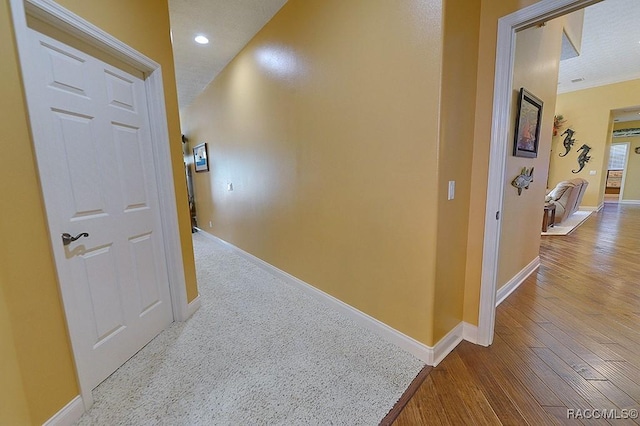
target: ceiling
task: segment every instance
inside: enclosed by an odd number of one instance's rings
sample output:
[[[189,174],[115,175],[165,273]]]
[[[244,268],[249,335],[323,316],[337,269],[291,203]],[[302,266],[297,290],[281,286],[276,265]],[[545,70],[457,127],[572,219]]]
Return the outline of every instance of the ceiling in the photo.
[[[558,89],[558,93],[565,93],[633,79],[640,79],[640,0],[605,0],[585,9],[582,45],[580,56],[562,60],[560,66]],[[640,119],[640,106],[630,106],[613,112],[617,121],[631,121]]]
[[[198,94],[203,90],[270,19],[277,13],[287,0],[169,0],[169,5],[179,107],[181,109],[191,104]],[[194,38],[198,35],[205,35],[210,41],[208,45],[195,44]]]
[[[631,106],[615,110],[612,111],[615,122],[640,121],[640,105]]]
[[[288,0],[169,0],[170,13],[179,103],[180,110],[189,105],[196,97],[222,70],[251,39],[277,12]],[[582,48],[579,56],[562,60],[560,66],[558,93],[564,93],[632,79],[640,78],[640,0],[605,0],[585,9]],[[637,120],[640,107],[630,106],[618,112],[620,121]],[[200,45],[194,42],[194,37],[201,34],[211,39],[208,45]]]

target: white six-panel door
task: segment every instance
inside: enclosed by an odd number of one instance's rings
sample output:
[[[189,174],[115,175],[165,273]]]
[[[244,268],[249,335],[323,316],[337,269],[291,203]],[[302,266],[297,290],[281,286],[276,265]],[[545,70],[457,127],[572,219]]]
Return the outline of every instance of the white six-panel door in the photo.
[[[30,76],[29,89],[38,102],[30,110],[37,159],[63,299],[81,383],[89,389],[95,387],[173,321],[152,151],[145,88],[142,75],[135,76],[35,31],[29,30],[34,54],[38,57],[39,67],[24,73]],[[64,246],[60,234],[68,233],[74,236],[85,232],[90,235]]]

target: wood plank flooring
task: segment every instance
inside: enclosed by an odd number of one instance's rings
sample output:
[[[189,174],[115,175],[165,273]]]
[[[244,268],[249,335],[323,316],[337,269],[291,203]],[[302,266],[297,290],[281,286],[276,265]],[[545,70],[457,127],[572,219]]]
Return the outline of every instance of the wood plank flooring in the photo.
[[[429,374],[397,418],[393,425],[477,425],[640,424],[640,420],[602,418],[602,413],[588,410],[617,410],[608,413],[623,417],[640,408],[640,206],[607,204],[602,211],[594,214],[580,227],[567,237],[541,237],[541,268],[524,282],[497,310],[494,344],[487,348],[463,342]]]

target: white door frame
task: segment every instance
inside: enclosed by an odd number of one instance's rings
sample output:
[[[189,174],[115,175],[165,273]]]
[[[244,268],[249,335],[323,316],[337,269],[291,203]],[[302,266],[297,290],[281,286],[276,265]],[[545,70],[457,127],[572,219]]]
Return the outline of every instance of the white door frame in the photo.
[[[34,63],[29,45],[26,15],[33,16],[81,40],[144,73],[146,77],[144,81],[149,108],[150,130],[153,146],[153,160],[155,164],[161,221],[164,235],[164,243],[174,321],[183,321],[189,317],[189,309],[194,310],[197,306],[188,307],[179,229],[167,121],[161,65],[128,46],[89,22],[67,10],[51,0],[10,0],[11,9],[19,58],[22,69],[26,69]],[[91,406],[93,401],[91,389],[82,388],[82,380],[78,380],[85,409]],[[37,101],[27,96],[27,107]],[[59,243],[59,236],[54,236],[52,243]],[[26,85],[29,79],[24,79]]]
[[[623,199],[624,188],[626,183],[626,176],[628,168],[628,163],[630,155],[631,146],[631,142],[612,142],[610,146],[617,145],[626,145],[626,150],[625,163],[623,171],[623,174],[621,182],[620,191],[618,198],[618,202],[621,203]],[[605,185],[606,187],[606,182]]]
[[[506,160],[509,151],[508,131],[512,128],[511,117],[511,107],[516,31],[529,27],[533,24],[554,18],[598,2],[602,0],[543,0],[499,19],[498,24],[492,123],[489,167],[485,219],[481,284],[477,343],[486,346],[492,343],[494,334],[496,303],[497,279],[501,225],[500,214],[502,210]]]

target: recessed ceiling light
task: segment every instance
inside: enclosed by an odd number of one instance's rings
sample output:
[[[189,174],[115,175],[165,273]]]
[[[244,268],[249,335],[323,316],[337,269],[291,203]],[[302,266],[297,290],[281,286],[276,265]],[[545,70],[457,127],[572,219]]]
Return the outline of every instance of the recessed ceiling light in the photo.
[[[202,35],[197,35],[194,40],[198,43],[201,44],[207,44],[209,43],[209,39],[206,37]]]

